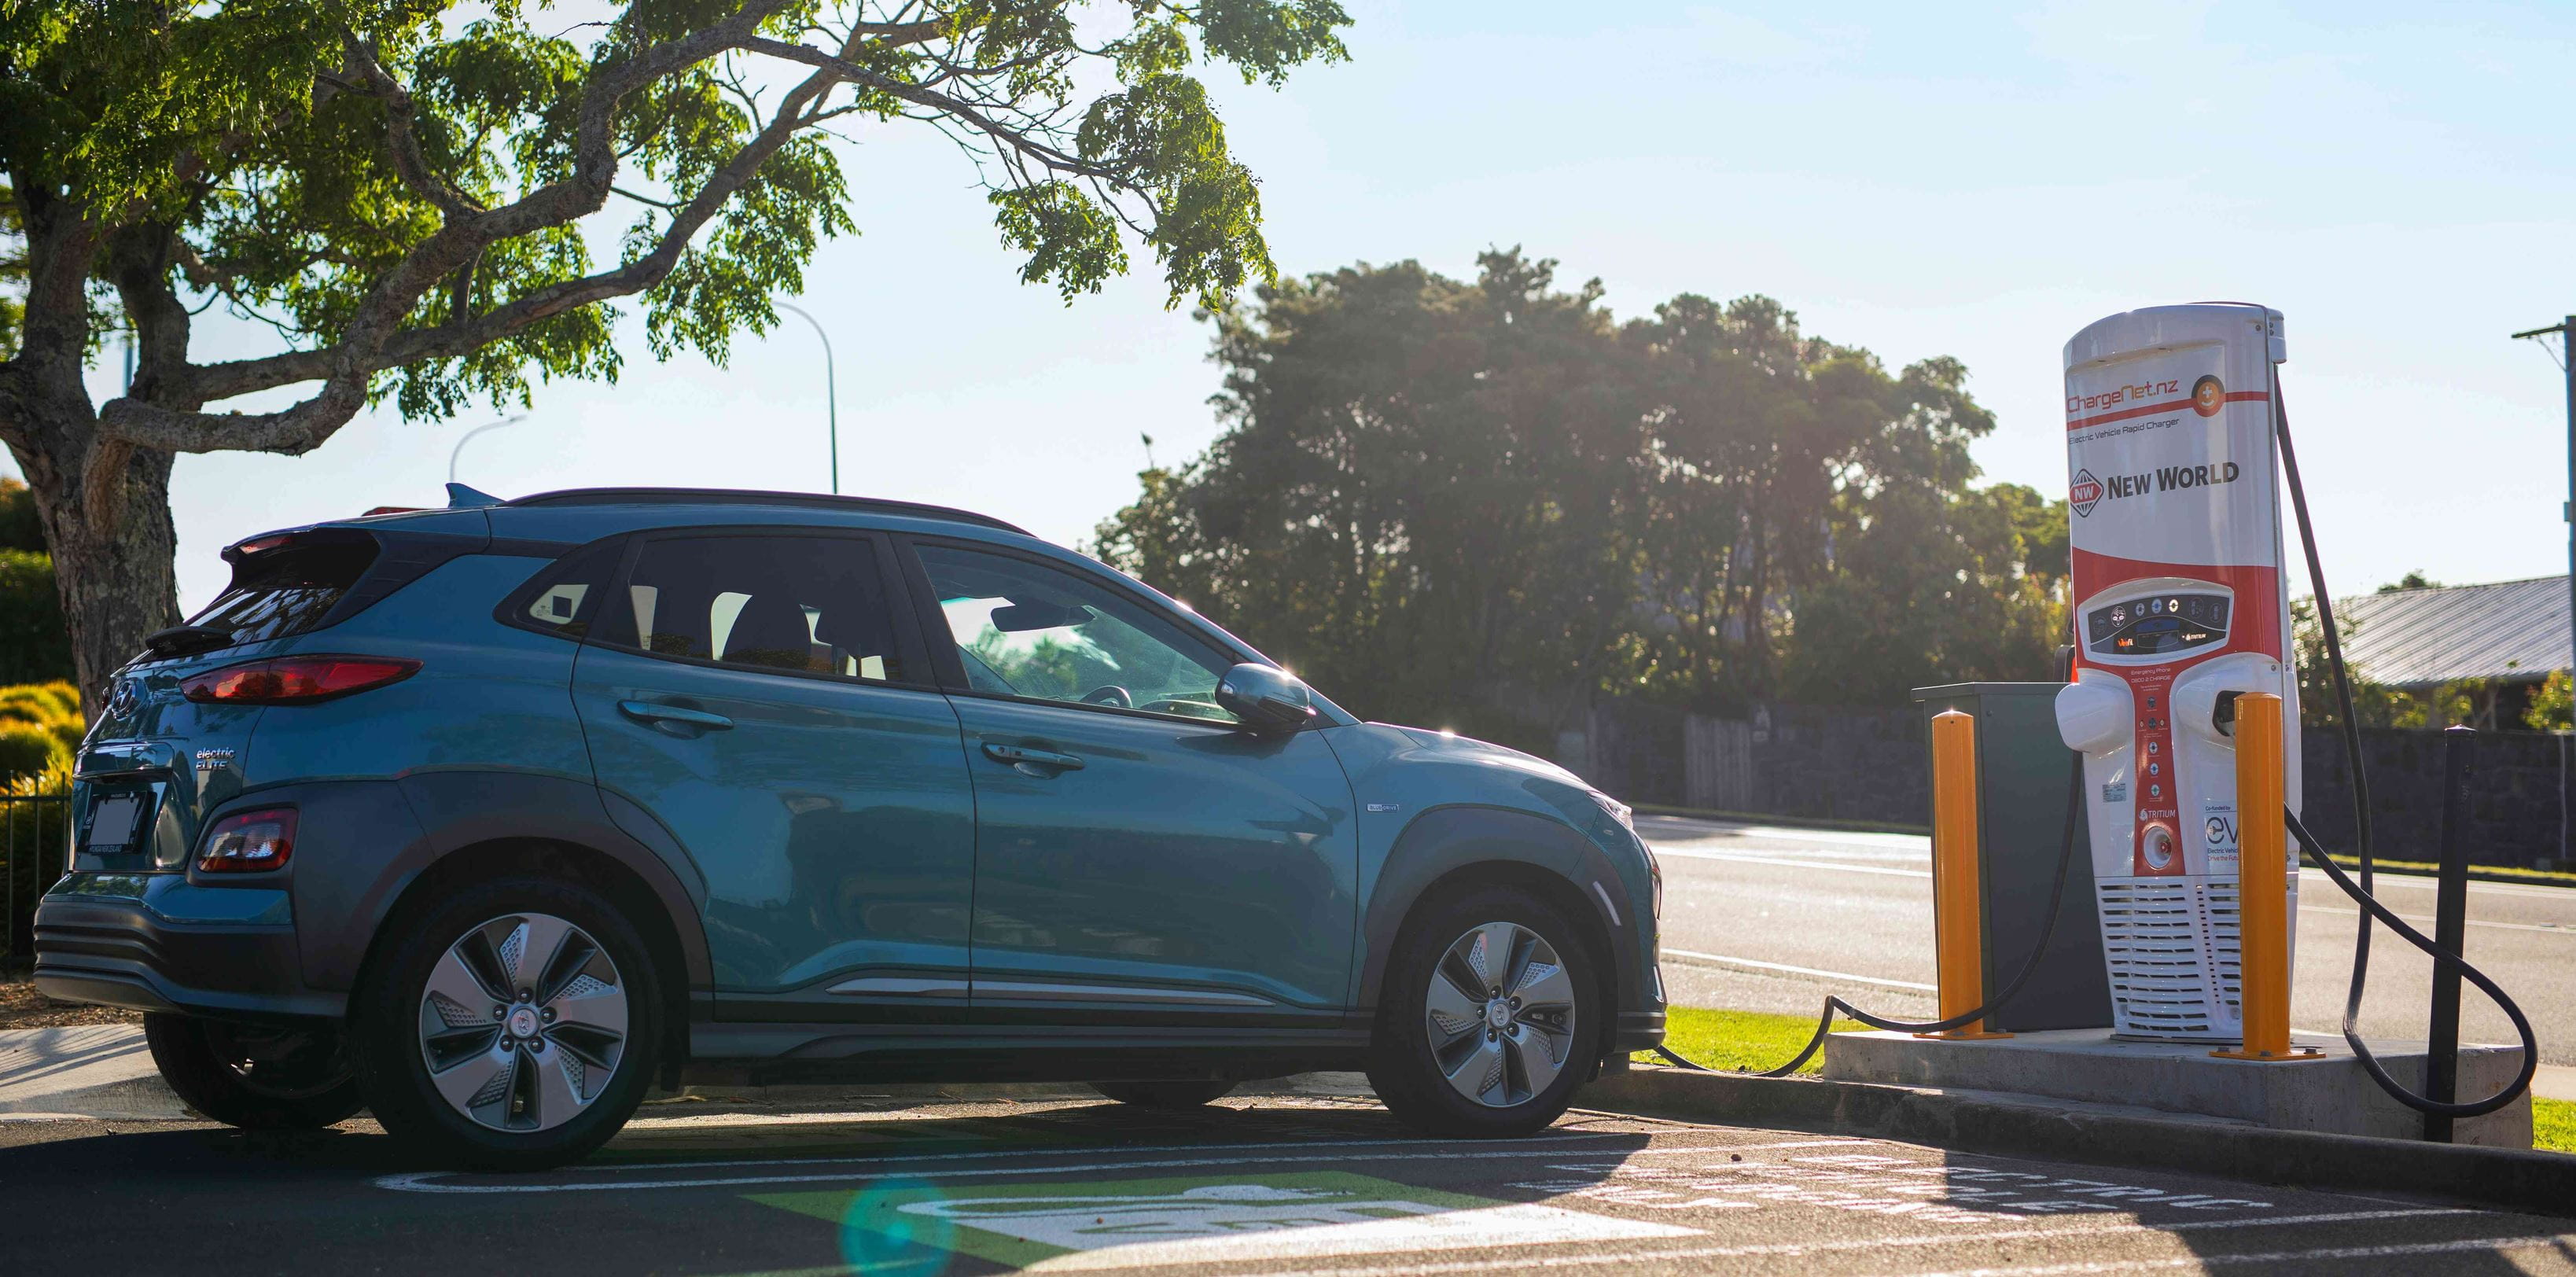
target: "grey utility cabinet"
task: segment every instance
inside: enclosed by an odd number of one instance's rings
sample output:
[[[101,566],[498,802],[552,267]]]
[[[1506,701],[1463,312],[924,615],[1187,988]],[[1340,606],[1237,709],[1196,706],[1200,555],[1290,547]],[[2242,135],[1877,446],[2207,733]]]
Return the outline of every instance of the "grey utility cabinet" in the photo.
[[[1992,997],[2019,971],[2037,941],[2064,838],[2073,752],[2062,743],[2053,714],[2054,698],[2062,683],[1960,683],[1916,689],[1912,697],[1923,706],[1924,746],[1928,760],[1931,716],[1956,708],[1976,720],[1986,993]],[[2020,993],[1987,1020],[1991,1027],[2005,1031],[2106,1027],[2111,1024],[2110,998],[2099,932],[2088,833],[2078,812],[2072,862],[2046,954]]]

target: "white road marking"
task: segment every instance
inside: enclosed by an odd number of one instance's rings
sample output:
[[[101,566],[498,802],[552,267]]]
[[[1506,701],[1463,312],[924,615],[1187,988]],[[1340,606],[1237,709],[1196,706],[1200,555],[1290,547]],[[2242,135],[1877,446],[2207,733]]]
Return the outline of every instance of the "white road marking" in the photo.
[[[846,1170],[786,1175],[761,1175],[619,1182],[460,1184],[434,1182],[457,1172],[427,1171],[379,1176],[373,1184],[383,1190],[455,1195],[495,1195],[744,1186],[841,1181],[895,1174],[914,1179],[1071,1173],[1212,1166],[1231,1167],[1318,1163],[1347,1164],[1354,1159],[1348,1152],[1324,1156],[1246,1156],[1116,1161],[1051,1165],[889,1170],[893,1166],[957,1160],[1081,1155],[1098,1149],[1040,1149],[905,1157],[897,1155],[788,1162],[673,1163],[583,1168],[587,1172],[619,1174],[651,1169],[687,1169],[731,1165],[843,1164]],[[1758,1144],[1629,1149],[1623,1156],[1649,1156],[1863,1145],[1877,1142],[1864,1139],[1818,1139]],[[1545,1149],[1514,1148],[1505,1150],[1367,1154],[1367,1161],[1400,1161],[1523,1158],[1544,1155]],[[1189,1151],[1255,1153],[1265,1149],[1405,1145],[1420,1147],[1422,1140],[1405,1141],[1345,1141],[1233,1146],[1177,1146]],[[1562,1143],[1563,1139],[1514,1143]],[[1586,1138],[1610,1138],[1616,1132]]]
[[[1659,951],[1660,955],[1704,963],[1802,975],[1888,987],[1937,993],[1937,985],[1841,972],[1689,950],[1666,948]]]
[[[1656,847],[1659,856],[1828,870],[1838,872],[1930,879],[1930,871],[1849,864],[1817,859],[1793,859],[1786,856],[1767,856],[1730,852],[1717,852],[1675,848]]]
[[[1861,1238],[1830,1241],[1656,1249],[1544,1257],[1515,1257],[1513,1267],[1525,1269],[1636,1265],[1682,1259],[1785,1257],[1897,1247],[1920,1247],[2093,1236],[2374,1221],[2419,1217],[2468,1215],[2480,1213],[2448,1207],[2221,1220],[2187,1220],[2159,1225],[2122,1221],[1972,1233],[1929,1234],[1888,1238]],[[1436,1277],[1448,1273],[1492,1271],[1492,1262],[1446,1262],[1369,1267],[1270,1271],[1263,1277]]]
[[[2194,1255],[2146,1260],[2114,1260],[2011,1267],[1987,1267],[1916,1276],[1925,1277],[2056,1277],[2064,1275],[2333,1260],[2370,1260],[2450,1253],[2517,1250],[2576,1242],[2576,1234],[2528,1234],[2512,1236],[2273,1252]]]
[[[2538,932],[2565,936],[2576,937],[2576,924],[2534,924],[2483,920],[2471,918],[2466,920],[2467,926]],[[2359,917],[2361,911],[2303,904],[2300,912],[2347,917]],[[2428,932],[2437,925],[2436,919],[2399,914],[2400,918]]]

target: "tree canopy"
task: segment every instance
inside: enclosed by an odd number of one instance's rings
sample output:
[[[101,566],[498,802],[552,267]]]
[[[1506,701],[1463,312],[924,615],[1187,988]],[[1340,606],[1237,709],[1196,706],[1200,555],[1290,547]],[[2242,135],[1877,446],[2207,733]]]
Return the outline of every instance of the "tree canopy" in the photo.
[[[1128,268],[1131,248],[1150,253],[1173,303],[1216,304],[1271,273],[1256,180],[1232,154],[1197,67],[1277,86],[1298,65],[1344,57],[1336,0],[1203,0],[1078,7],[1069,0],[632,0],[593,22],[524,0],[461,6],[430,0],[229,0],[22,0],[0,9],[0,170],[10,186],[0,234],[25,282],[0,317],[0,434],[34,487],[88,683],[175,611],[166,492],[171,454],[234,448],[297,454],[320,445],[366,404],[388,400],[409,417],[444,417],[477,400],[527,402],[533,378],[616,376],[615,301],[631,299],[656,357],[690,349],[722,362],[734,334],[774,323],[773,297],[800,291],[820,240],[854,231],[836,130],[938,128],[962,148],[1023,279],[1076,297]],[[213,306],[274,328],[274,352],[210,363],[191,357],[191,320]],[[95,405],[80,384],[83,361],[119,329],[134,343],[134,379],[128,392]],[[223,412],[223,400],[292,388],[288,403],[263,412]]]
[[[1140,498],[1098,528],[1098,551],[1275,653],[1336,697],[1371,715],[1444,723],[1532,743],[1603,693],[1726,711],[1777,696],[1845,703],[1897,702],[1909,686],[1958,678],[2045,677],[2065,622],[2066,508],[2017,485],[1976,486],[1967,444],[1993,428],[1956,359],[1930,358],[1891,373],[1872,353],[1802,333],[1794,313],[1765,296],[1723,303],[1686,293],[1623,325],[1604,307],[1599,283],[1560,289],[1551,263],[1512,250],[1483,254],[1475,282],[1452,281],[1413,262],[1348,268],[1262,287],[1250,303],[1214,314],[1225,432],[1200,459],[1143,473]]]

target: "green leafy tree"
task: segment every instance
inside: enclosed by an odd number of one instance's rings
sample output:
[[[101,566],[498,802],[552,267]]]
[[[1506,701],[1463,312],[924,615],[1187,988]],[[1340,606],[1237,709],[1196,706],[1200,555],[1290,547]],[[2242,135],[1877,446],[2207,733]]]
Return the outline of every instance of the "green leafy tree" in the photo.
[[[1098,529],[1100,553],[1260,642],[1303,675],[1373,713],[1456,725],[1505,737],[1528,733],[1552,711],[1524,704],[1513,722],[1448,717],[1510,700],[1511,694],[1597,684],[1613,666],[1639,590],[1628,527],[1642,431],[1634,387],[1613,374],[1619,345],[1594,283],[1569,293],[1554,287],[1552,264],[1501,251],[1484,254],[1476,283],[1448,280],[1412,262],[1349,268],[1261,289],[1256,304],[1217,315],[1216,357],[1227,369],[1217,408],[1230,427],[1205,456],[1177,471],[1147,470],[1141,499]]]
[[[799,291],[819,240],[851,231],[845,175],[825,130],[939,128],[965,149],[1024,278],[1075,297],[1128,268],[1131,245],[1151,251],[1173,300],[1217,305],[1242,284],[1271,277],[1254,177],[1234,159],[1194,67],[1207,63],[1272,86],[1301,64],[1344,57],[1335,0],[1161,0],[1082,10],[1063,0],[635,0],[578,23],[517,0],[463,7],[426,0],[239,0],[212,6],[153,0],[21,0],[0,8],[0,172],[9,181],[11,258],[24,266],[0,372],[0,437],[31,482],[86,687],[176,615],[167,483],[175,454],[237,449],[299,454],[320,445],[365,405],[390,400],[406,417],[444,417],[477,400],[528,402],[532,378],[616,376],[613,301],[633,299],[656,357],[693,349],[721,362],[735,333],[774,323],[773,297]],[[192,316],[213,304],[274,326],[281,350],[204,364],[189,354]],[[131,334],[136,374],[127,393],[95,404],[81,386],[82,365],[110,330]],[[291,402],[265,412],[222,411],[227,399],[292,389]]]
[[[1793,313],[1766,297],[1723,303],[1688,294],[1623,327],[1603,307],[1598,283],[1559,289],[1552,264],[1514,251],[1485,253],[1473,283],[1447,279],[1412,262],[1350,268],[1277,284],[1216,319],[1225,433],[1196,461],[1143,472],[1139,498],[1098,527],[1097,551],[1245,635],[1357,710],[1539,746],[1604,693],[1727,712],[1788,689],[1833,701],[1892,701],[1914,683],[1964,677],[2042,677],[2064,624],[2065,508],[2024,487],[1973,488],[1966,443],[1992,427],[1955,360],[1932,359],[1890,375],[1870,354],[1802,334]]]
[[[2535,731],[2569,731],[2576,723],[2571,721],[2571,709],[2576,709],[2576,683],[2571,683],[2569,670],[2557,670],[2550,673],[2542,684],[2534,690],[2524,710],[2523,725]]]

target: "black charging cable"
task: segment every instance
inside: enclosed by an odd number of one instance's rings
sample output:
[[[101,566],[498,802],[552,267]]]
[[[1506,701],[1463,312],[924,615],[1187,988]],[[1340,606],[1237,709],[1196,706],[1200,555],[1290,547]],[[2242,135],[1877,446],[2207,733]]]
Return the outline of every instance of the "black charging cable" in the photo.
[[[2458,956],[2447,953],[2376,900],[2373,891],[2373,841],[2365,766],[2351,686],[2297,463],[2277,371],[2271,379],[2276,439],[2303,547],[2351,769],[2359,880],[2357,884],[2332,862],[2321,843],[2310,834],[2294,812],[2284,811],[2288,827],[2310,859],[2365,911],[2358,922],[2353,967],[2340,1031],[2359,1062],[2382,1090],[2409,1108],[2432,1116],[2472,1117],[2498,1111],[2525,1092],[2539,1067],[2536,1036],[2522,1009],[2490,978]],[[2438,966],[2453,969],[2491,998],[2513,1022],[2522,1044],[2523,1064],[2515,1081],[2493,1095],[2466,1104],[2437,1101],[2411,1091],[2389,1074],[2358,1033],[2357,1023],[2365,993],[2374,917],[2433,958]]]
[[[2293,811],[2283,810],[2288,829],[2311,860],[2364,910],[2357,929],[2354,963],[2341,1030],[2354,1055],[2377,1085],[2405,1106],[2430,1115],[2458,1118],[2484,1115],[2505,1107],[2526,1091],[2538,1068],[2537,1038],[2523,1010],[2492,979],[2461,958],[2447,952],[2377,901],[2372,891],[2373,854],[2366,774],[2348,675],[2298,467],[2279,380],[2276,372],[2270,377],[2275,436],[2302,544],[2337,698],[2346,749],[2351,764],[2360,879],[2356,884],[2330,857]],[[2522,1044],[2522,1068],[2513,1083],[2489,1097],[2466,1103],[2436,1101],[2411,1091],[2389,1074],[2358,1033],[2357,1023],[2365,992],[2373,918],[2382,923],[2487,994],[2513,1022]],[[1752,1076],[1783,1077],[1793,1074],[1822,1047],[1837,1013],[1885,1032],[1944,1033],[1978,1022],[2018,994],[2036,968],[2056,927],[2082,813],[2083,759],[2079,753],[2071,760],[2066,823],[2059,859],[2041,932],[2023,966],[1998,994],[1974,1010],[1938,1021],[1908,1022],[1877,1016],[1831,994],[1827,997],[1814,1035],[1790,1062]],[[1658,1044],[1654,1052],[1676,1066],[1695,1071],[1711,1071]],[[2071,652],[2064,678],[2074,678]]]
[[[1925,1022],[1902,1021],[1876,1015],[1833,995],[1827,995],[1814,1035],[1791,1061],[1753,1076],[1784,1077],[1795,1073],[1823,1046],[1837,1014],[1881,1030],[1922,1034],[1953,1031],[1977,1023],[2017,995],[2040,963],[2056,925],[2083,815],[2083,758],[2077,753],[2070,762],[2067,809],[2060,857],[2055,872],[2044,921],[2039,936],[2022,966],[2002,990],[1979,1007],[1945,1019]],[[1695,1071],[1710,1071],[1660,1044],[1653,1048],[1658,1055],[1676,1066]],[[2066,679],[2073,680],[2072,650],[2067,656]]]

